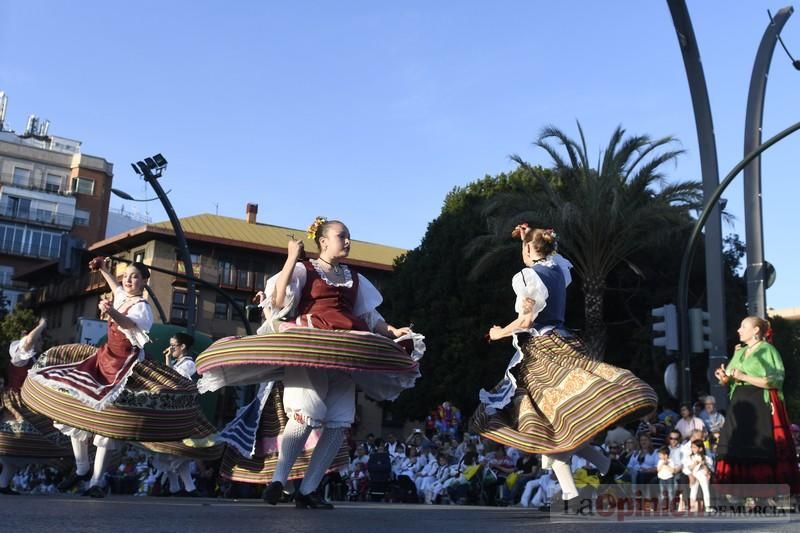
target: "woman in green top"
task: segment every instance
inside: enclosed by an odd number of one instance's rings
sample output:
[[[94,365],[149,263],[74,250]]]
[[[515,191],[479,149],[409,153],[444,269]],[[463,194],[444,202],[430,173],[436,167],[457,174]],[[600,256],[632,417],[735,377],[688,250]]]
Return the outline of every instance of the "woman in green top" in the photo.
[[[720,436],[717,451],[716,482],[722,484],[788,484],[792,494],[800,493],[800,475],[791,436],[788,416],[783,400],[784,368],[780,354],[767,338],[771,332],[769,322],[758,317],[750,316],[743,320],[738,331],[742,344],[735,352],[727,366],[723,365],[714,372],[722,384],[729,386],[730,404]]]

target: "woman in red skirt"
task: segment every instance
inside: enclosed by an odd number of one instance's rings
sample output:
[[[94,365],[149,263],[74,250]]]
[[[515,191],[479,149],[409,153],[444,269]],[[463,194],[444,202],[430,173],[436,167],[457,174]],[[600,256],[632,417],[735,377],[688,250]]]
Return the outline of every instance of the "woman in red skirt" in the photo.
[[[784,366],[780,354],[767,339],[770,326],[768,321],[751,315],[743,320],[738,331],[742,345],[735,352],[727,366],[723,365],[715,371],[715,376],[730,389],[730,404],[720,436],[717,451],[716,482],[720,484],[741,484],[754,485],[746,490],[746,496],[765,496],[781,493],[763,486],[781,484],[787,486],[791,494],[800,494],[800,475],[794,449],[787,412],[783,399]],[[722,489],[727,493],[731,493],[731,489]]]

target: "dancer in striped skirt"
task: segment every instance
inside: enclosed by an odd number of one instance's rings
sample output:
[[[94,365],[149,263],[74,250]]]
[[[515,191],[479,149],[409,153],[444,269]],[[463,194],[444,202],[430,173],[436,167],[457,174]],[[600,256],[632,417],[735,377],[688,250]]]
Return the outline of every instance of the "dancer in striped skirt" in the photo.
[[[505,327],[495,326],[489,330],[490,340],[497,340],[512,336],[517,350],[510,363],[504,379],[491,391],[481,390],[481,403],[471,421],[474,430],[492,440],[528,453],[544,454],[544,464],[552,467],[558,478],[565,502],[579,496],[568,464],[573,453],[584,457],[605,474],[612,465],[607,457],[589,443],[596,434],[618,422],[636,419],[656,409],[657,399],[653,389],[628,371],[594,360],[587,355],[583,343],[564,328],[566,289],[571,280],[569,262],[556,253],[556,233],[552,230],[531,228],[524,224],[516,227],[512,236],[521,239],[523,260],[528,266],[514,276],[512,285],[517,297],[516,304],[517,318]]]
[[[19,339],[12,342],[9,348],[10,359],[7,369],[7,378],[4,386],[0,391],[0,464],[2,468],[0,475],[0,494],[11,495],[19,494],[11,487],[11,479],[20,468],[29,464],[45,464],[58,462],[63,459],[72,457],[69,439],[54,428],[45,417],[33,412],[22,403],[19,392],[36,357],[41,350],[43,333],[47,322],[42,318],[37,325]],[[36,426],[43,428],[43,433]]]
[[[350,234],[344,223],[318,218],[308,231],[320,250],[318,259],[303,260],[303,243],[292,239],[288,244],[288,256],[282,271],[268,282],[263,305],[267,319],[257,335],[218,341],[197,357],[198,370],[203,376],[198,384],[201,391],[214,390],[224,385],[257,384],[277,379],[284,383],[283,404],[287,417],[285,424],[272,420],[283,428],[276,441],[271,433],[263,435],[263,458],[273,440],[278,452],[271,481],[264,493],[264,499],[271,504],[276,504],[314,429],[322,429],[296,496],[298,508],[333,508],[314,493],[323,475],[341,450],[345,431],[355,420],[355,385],[377,400],[394,399],[402,390],[412,387],[419,374],[417,360],[424,349],[420,335],[412,334],[409,328],[396,328],[386,323],[376,309],[383,299],[376,288],[365,278],[341,263],[350,253]],[[414,349],[411,354],[395,341],[407,336]],[[259,393],[261,402],[276,398],[263,386]]]
[[[147,333],[153,321],[149,304],[142,296],[145,283],[149,277],[149,269],[141,263],[132,263],[124,272],[121,285],[109,271],[107,261],[97,257],[89,267],[99,271],[114,293],[114,301],[102,300],[98,308],[109,317],[107,343],[99,349],[85,345],[65,345],[52,348],[42,355],[32,369],[22,389],[22,399],[29,408],[57,422],[56,427],[71,438],[77,471],[60,485],[60,490],[68,490],[81,481],[89,480],[89,487],[83,494],[92,497],[104,497],[101,486],[107,457],[117,440],[140,441],[175,441],[190,437],[202,438],[212,434],[215,430],[200,412],[198,392],[193,383],[167,367],[144,359],[144,346],[149,340]],[[94,469],[90,473],[89,448],[90,439],[97,448],[94,461]]]

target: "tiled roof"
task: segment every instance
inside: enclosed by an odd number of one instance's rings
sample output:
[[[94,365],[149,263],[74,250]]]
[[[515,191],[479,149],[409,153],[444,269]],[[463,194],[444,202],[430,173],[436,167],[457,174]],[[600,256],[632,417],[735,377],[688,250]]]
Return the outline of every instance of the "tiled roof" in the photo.
[[[209,214],[200,214],[179,219],[188,240],[210,241],[234,246],[261,247],[272,249],[277,252],[285,250],[289,235],[294,235],[296,238],[306,240],[306,230],[258,223],[252,224],[242,219]],[[369,264],[385,268],[391,268],[395,258],[407,252],[403,249],[363,241],[353,240],[348,261]],[[168,221],[147,225],[129,233],[144,233],[149,231],[160,233],[172,233],[172,224]],[[126,236],[122,234],[96,244],[92,248]],[[308,251],[317,252],[312,243]]]

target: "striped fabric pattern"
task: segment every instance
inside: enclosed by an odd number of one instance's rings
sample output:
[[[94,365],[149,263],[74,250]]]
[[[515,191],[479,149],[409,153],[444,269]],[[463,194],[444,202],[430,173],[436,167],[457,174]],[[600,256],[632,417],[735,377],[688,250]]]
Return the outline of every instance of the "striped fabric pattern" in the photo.
[[[198,393],[193,383],[167,367],[151,361],[142,361],[134,366],[123,393],[109,407],[99,411],[84,403],[64,389],[54,389],[30,379],[26,380],[21,393],[22,400],[30,409],[56,422],[115,439],[150,442],[179,441],[185,438],[204,438],[214,433],[215,429],[205,418],[200,410]],[[94,348],[82,345],[65,345],[52,348],[44,353],[35,366],[46,366],[79,360],[94,353]]]
[[[81,370],[80,366],[87,362],[86,360],[75,363],[70,363],[45,367],[30,374],[28,379],[34,379],[51,387],[61,387],[73,390],[83,397],[85,402],[97,407],[104,404],[103,400],[107,398],[111,399],[116,392],[122,388],[126,377],[137,362],[139,350],[135,349],[127,358],[117,373],[115,380],[111,383],[102,383],[91,373]],[[89,357],[96,358],[96,353]]]
[[[225,450],[220,468],[220,475],[224,478],[234,481],[258,484],[265,484],[271,481],[274,473],[278,458],[278,452],[261,455],[257,454],[251,458],[245,457],[233,446],[228,446]],[[257,442],[275,439],[282,433],[288,420],[285,413],[282,401],[282,394],[283,388],[281,383],[276,383],[263,407],[256,437]],[[313,451],[313,446],[302,451],[295,462],[289,474],[288,479],[298,479],[304,477]],[[349,464],[349,451],[345,441],[342,445],[328,471],[338,470]]]
[[[285,332],[218,340],[198,356],[196,362],[198,372],[202,374],[219,367],[250,365],[273,366],[304,366],[352,372],[368,372],[417,375],[418,363],[411,358],[402,346],[384,337],[370,333],[325,330],[309,328],[293,328]]]
[[[518,386],[514,400],[507,408],[490,414],[482,404],[471,419],[471,428],[490,440],[530,453],[556,453],[570,451],[589,441],[602,431],[614,424],[637,419],[653,411],[657,405],[657,397],[651,387],[628,371],[586,357],[582,343],[576,337],[564,337],[557,333],[531,338],[523,347],[524,358],[518,367]]]
[[[72,456],[71,440],[54,428],[50,420],[28,409],[22,402],[18,393],[11,391],[3,391],[0,397],[2,404],[2,412],[0,412],[0,455],[33,458],[59,458]]]

